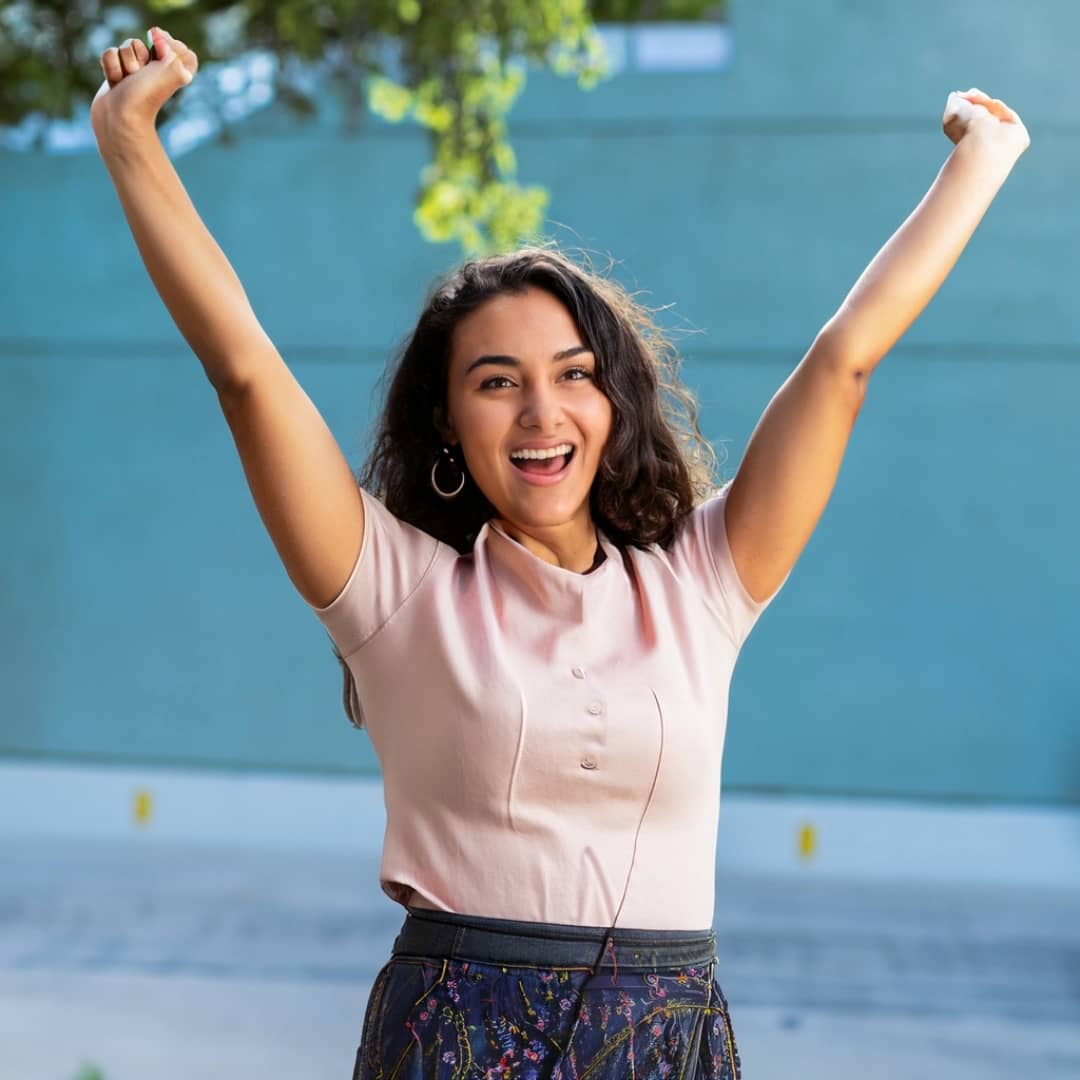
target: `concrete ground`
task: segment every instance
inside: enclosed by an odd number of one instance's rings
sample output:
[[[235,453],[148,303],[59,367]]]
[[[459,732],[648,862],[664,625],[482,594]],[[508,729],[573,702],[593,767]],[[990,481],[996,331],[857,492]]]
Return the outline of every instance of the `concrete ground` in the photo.
[[[98,1071],[107,1080],[160,1080],[349,1077],[370,982],[386,958],[404,913],[378,890],[376,861],[355,856],[165,846],[140,837],[122,841],[0,839],[0,1080],[69,1080]],[[716,915],[721,983],[729,1000],[746,1080],[925,1080],[1077,1080],[1080,1076],[1080,894],[939,885],[732,876],[719,872]]]

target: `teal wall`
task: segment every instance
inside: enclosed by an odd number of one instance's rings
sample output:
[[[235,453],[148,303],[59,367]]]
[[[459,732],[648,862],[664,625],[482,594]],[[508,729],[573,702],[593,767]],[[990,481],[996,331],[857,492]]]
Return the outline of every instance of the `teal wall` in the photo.
[[[511,120],[522,179],[550,186],[556,236],[619,259],[615,274],[684,329],[685,377],[701,394],[704,432],[737,463],[758,415],[873,255],[920,200],[951,149],[939,126],[947,92],[976,85],[1016,106],[1034,140],[938,298],[875,373],[833,499],[792,577],[745,647],[733,685],[725,788],[1054,804],[1080,803],[1080,565],[1076,559],[1080,352],[1078,217],[1080,72],[1073,57],[1080,10],[1064,0],[1028,5],[825,0],[733,5],[734,63],[719,73],[622,75],[589,93],[535,72]],[[5,521],[0,589],[0,754],[14,757],[336,773],[374,770],[370,745],[341,715],[339,670],[321,628],[292,589],[257,515],[214,394],[147,280],[106,173],[95,155],[50,157],[0,155],[0,366],[0,478]],[[428,150],[420,132],[369,121],[357,137],[341,135],[330,106],[312,127],[272,110],[250,121],[235,148],[201,147],[176,162],[193,199],[239,273],[261,320],[357,466],[373,407],[372,388],[391,349],[412,324],[428,281],[459,258],[456,249],[424,245],[409,221],[416,178]]]

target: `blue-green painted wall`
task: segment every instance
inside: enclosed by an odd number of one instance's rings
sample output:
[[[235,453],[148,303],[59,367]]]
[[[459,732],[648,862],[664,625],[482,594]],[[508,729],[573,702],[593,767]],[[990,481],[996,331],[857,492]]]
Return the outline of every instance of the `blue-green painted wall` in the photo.
[[[619,259],[615,274],[656,306],[674,303],[664,322],[701,331],[682,338],[686,378],[701,394],[704,432],[737,463],[756,418],[875,252],[923,196],[951,148],[939,128],[946,93],[976,85],[1016,106],[1034,140],[938,298],[876,372],[833,499],[789,583],[747,642],[734,682],[724,782],[727,788],[1066,804],[1080,802],[1080,570],[1077,561],[1080,380],[1078,71],[1073,56],[1080,10],[1064,0],[1035,5],[826,1],[734,4],[734,62],[720,73],[623,75],[590,92],[536,73],[511,119],[521,178],[549,186],[558,237]],[[340,709],[340,676],[322,629],[294,592],[259,521],[214,394],[151,287],[97,156],[48,157],[0,155],[0,371],[0,483],[4,520],[0,577],[0,755],[338,773],[375,768],[367,737],[349,730]],[[264,324],[356,465],[374,405],[371,393],[388,353],[410,326],[431,277],[459,258],[455,249],[424,245],[409,218],[426,146],[419,132],[369,121],[357,137],[342,136],[331,108],[308,128],[273,110],[252,120],[236,148],[201,147],[176,162],[197,207],[235,265]]]

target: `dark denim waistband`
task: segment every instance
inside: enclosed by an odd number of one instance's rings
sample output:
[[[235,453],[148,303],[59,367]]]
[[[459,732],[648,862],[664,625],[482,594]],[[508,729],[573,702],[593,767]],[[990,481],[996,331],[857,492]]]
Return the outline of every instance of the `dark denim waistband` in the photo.
[[[411,907],[393,946],[392,955],[409,955],[521,966],[591,967],[598,959],[608,928],[499,919],[443,912]],[[708,966],[715,957],[716,941],[712,930],[661,930],[616,928],[597,970],[619,967],[636,971]]]

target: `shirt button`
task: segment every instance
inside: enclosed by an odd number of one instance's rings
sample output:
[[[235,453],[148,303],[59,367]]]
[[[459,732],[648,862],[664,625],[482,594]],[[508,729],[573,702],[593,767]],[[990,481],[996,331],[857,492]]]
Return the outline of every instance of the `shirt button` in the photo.
[[[593,770],[597,768],[597,763],[592,757],[586,757],[580,763],[582,768],[588,770]]]
[[[602,703],[594,701],[587,706],[587,711],[592,715],[600,715],[603,711],[603,707]]]
[[[581,679],[585,679],[585,673],[583,669],[578,666],[572,667],[572,673],[575,678]]]

